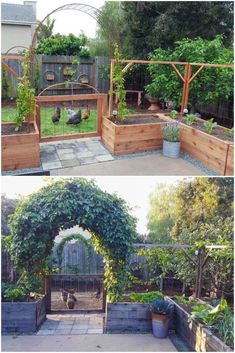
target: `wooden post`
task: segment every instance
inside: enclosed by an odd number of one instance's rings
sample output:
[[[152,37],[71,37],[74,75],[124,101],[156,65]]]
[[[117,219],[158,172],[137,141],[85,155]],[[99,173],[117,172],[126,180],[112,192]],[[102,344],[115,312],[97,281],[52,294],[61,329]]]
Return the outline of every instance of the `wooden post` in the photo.
[[[41,127],[40,118],[41,108],[38,102],[36,100],[36,124],[39,131],[39,138],[41,138]]]
[[[199,248],[197,267],[196,284],[196,298],[200,298],[201,297],[202,281],[202,276],[203,268],[205,264],[205,260],[206,256],[204,247],[200,247],[202,248]]]
[[[102,124],[103,108],[103,98],[101,95],[99,98],[98,96],[97,103],[97,131],[99,135],[101,135],[102,129]]]
[[[184,82],[183,87],[182,99],[181,108],[181,114],[183,114],[184,109],[187,108],[188,105],[189,91],[190,82],[191,72],[192,67],[191,64],[187,63],[185,66]]]
[[[113,115],[112,114],[113,106],[113,73],[114,63],[114,59],[111,59],[110,74],[110,81],[109,98],[109,116]]]
[[[46,309],[47,313],[51,312],[51,280],[50,276],[49,276],[45,278],[44,283],[44,291],[46,299]]]

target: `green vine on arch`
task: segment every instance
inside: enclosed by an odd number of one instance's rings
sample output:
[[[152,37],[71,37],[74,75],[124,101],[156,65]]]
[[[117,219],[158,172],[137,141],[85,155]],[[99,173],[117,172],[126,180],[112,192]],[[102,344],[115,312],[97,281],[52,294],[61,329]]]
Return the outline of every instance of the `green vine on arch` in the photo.
[[[92,253],[93,247],[92,247],[90,239],[86,239],[83,235],[78,233],[74,233],[67,236],[61,240],[56,249],[56,253],[58,257],[59,268],[61,271],[62,267],[62,257],[63,251],[65,244],[71,241],[76,239],[80,241],[86,246],[88,253],[88,260],[90,260],[92,256]]]
[[[12,217],[10,222],[11,236],[10,253],[17,269],[27,277],[28,281],[32,281],[36,278],[43,278],[48,272],[48,261],[54,244],[54,240],[61,230],[68,229],[78,225],[91,234],[91,242],[97,252],[103,256],[105,264],[105,283],[109,301],[115,301],[119,300],[126,286],[128,275],[129,260],[133,249],[133,244],[137,236],[136,229],[136,219],[129,214],[130,209],[124,200],[115,194],[110,194],[101,190],[95,183],[84,178],[76,177],[56,180],[50,183],[21,201]]]

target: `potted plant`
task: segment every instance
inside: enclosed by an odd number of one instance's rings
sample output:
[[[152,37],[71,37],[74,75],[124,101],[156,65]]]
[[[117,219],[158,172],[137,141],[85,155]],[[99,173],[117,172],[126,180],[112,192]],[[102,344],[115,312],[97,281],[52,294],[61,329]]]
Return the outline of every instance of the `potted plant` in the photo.
[[[180,128],[178,124],[167,124],[161,128],[161,130],[163,137],[163,155],[167,157],[176,158],[178,158],[180,154]]]
[[[35,115],[36,107],[34,90],[32,87],[30,80],[30,58],[29,53],[25,57],[23,64],[23,71],[24,73],[18,85],[18,97],[16,101],[16,114],[14,123],[2,123],[2,169],[5,170],[39,167],[40,165],[39,136],[39,132],[35,120]]]
[[[156,111],[160,109],[161,107],[161,99],[159,95],[156,91],[152,85],[152,84],[146,86],[145,87],[147,94],[145,94],[145,98],[147,99],[150,104],[150,107],[147,109],[151,111]]]
[[[152,314],[152,327],[154,336],[158,338],[166,338],[168,334],[168,331],[170,316],[172,312],[174,306],[172,304],[165,300],[154,300],[150,305],[150,310]]]

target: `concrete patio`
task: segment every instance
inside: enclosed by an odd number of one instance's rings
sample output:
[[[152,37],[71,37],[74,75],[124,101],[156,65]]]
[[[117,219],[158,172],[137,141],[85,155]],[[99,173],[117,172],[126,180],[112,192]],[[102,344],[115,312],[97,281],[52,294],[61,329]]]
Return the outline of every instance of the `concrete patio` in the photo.
[[[198,163],[184,158],[173,159],[164,157],[160,151],[153,151],[135,155],[135,154],[123,156],[113,156],[104,146],[101,142],[99,137],[93,138],[85,138],[83,139],[44,143],[40,145],[42,167],[44,171],[50,171],[50,174],[55,176],[57,175],[64,176],[69,175],[73,176],[84,175],[171,175],[199,176],[204,175],[208,175],[206,168],[201,168]]]

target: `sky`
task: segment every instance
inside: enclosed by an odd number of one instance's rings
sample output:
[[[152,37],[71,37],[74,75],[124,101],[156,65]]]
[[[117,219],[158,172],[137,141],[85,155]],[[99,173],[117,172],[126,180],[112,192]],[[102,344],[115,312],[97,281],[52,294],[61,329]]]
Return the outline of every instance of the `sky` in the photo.
[[[132,214],[138,219],[137,226],[137,231],[141,234],[147,234],[147,215],[149,208],[149,194],[160,184],[176,184],[180,180],[185,179],[182,177],[173,177],[135,176],[125,176],[123,177],[117,176],[107,177],[103,176],[101,177],[85,177],[88,179],[94,179],[96,183],[101,189],[110,193],[116,192],[119,196],[123,197],[133,209]],[[5,193],[10,199],[22,195],[27,195],[41,188],[45,184],[44,177],[29,177],[31,176],[23,177],[12,177],[4,176],[1,181],[2,193]]]
[[[51,16],[51,18],[55,18],[55,22],[54,31],[56,33],[67,34],[72,33],[75,35],[79,35],[83,31],[85,35],[90,38],[94,38],[96,33],[97,25],[96,20],[84,13],[79,11],[71,10],[62,10],[64,11],[59,11]],[[76,1],[72,0],[37,0],[37,20],[41,20],[48,14],[52,11],[63,5],[74,3],[80,3],[93,6],[94,7],[99,8],[104,5],[105,1],[103,0],[80,0]],[[23,0],[2,0],[2,2],[10,3],[23,4]]]

